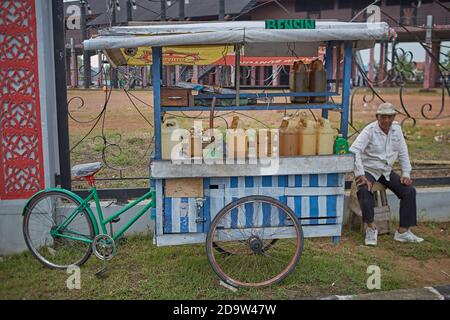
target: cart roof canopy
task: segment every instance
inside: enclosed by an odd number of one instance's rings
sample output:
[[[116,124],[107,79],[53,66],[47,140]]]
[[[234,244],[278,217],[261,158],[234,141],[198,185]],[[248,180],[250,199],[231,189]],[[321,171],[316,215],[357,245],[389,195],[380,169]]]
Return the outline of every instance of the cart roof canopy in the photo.
[[[358,49],[372,47],[375,41],[387,40],[395,34],[386,22],[366,23],[361,23],[330,21],[315,21],[313,29],[267,29],[265,21],[233,21],[231,22],[212,22],[190,23],[158,24],[139,26],[113,27],[101,30],[98,36],[83,42],[85,50],[104,50],[109,59],[117,65],[138,64],[137,61],[129,61],[124,53],[123,49],[134,49],[126,51],[134,56],[139,51],[143,54],[143,48],[159,47],[186,46],[208,48],[214,47],[218,49],[237,44],[254,44],[283,43],[307,43],[316,45],[328,41],[360,41],[365,44]],[[149,59],[146,64],[152,64]],[[118,49],[122,49],[119,53]]]

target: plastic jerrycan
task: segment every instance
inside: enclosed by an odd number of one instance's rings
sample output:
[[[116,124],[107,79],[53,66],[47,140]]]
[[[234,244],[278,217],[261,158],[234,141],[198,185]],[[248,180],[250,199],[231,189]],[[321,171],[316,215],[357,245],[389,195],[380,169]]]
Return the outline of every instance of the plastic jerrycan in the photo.
[[[317,144],[316,129],[315,122],[311,120],[305,118],[301,118],[297,126],[298,140],[298,155],[316,155],[316,142]]]
[[[243,129],[242,132],[236,132],[233,134],[227,134],[226,152],[227,158],[245,159],[247,150],[248,141],[245,135],[245,131]],[[229,129],[232,130],[237,130],[240,120],[238,116],[233,116],[233,119]],[[233,148],[234,148],[232,151],[230,140],[227,139],[234,139]]]
[[[171,160],[171,155],[173,147],[183,141],[181,136],[179,140],[173,141],[171,140],[171,136],[174,131],[178,129],[179,129],[179,127],[177,119],[173,118],[167,118],[162,124],[161,132],[162,150],[162,159],[165,160]]]
[[[284,118],[279,128],[279,156],[298,156],[298,143],[297,130],[295,129],[289,128],[289,120],[286,118]]]
[[[305,65],[302,61],[295,61],[289,75],[289,82],[290,92],[309,92],[309,79],[308,72]],[[308,103],[308,96],[298,97],[292,97],[291,95],[290,100],[293,103]]]
[[[326,155],[333,154],[333,149],[335,137],[337,133],[337,130],[332,128],[328,119],[318,118],[318,123],[316,127],[317,133],[317,155]]]
[[[190,157],[195,158],[202,158],[203,154],[202,141],[202,131],[201,127],[194,125],[190,130],[190,135],[191,133],[190,140]]]
[[[309,90],[312,92],[327,92],[327,85],[326,72],[322,61],[318,60],[314,60],[311,65],[309,77]],[[310,103],[325,103],[327,98],[323,96],[317,97],[319,96],[311,96],[309,100]]]

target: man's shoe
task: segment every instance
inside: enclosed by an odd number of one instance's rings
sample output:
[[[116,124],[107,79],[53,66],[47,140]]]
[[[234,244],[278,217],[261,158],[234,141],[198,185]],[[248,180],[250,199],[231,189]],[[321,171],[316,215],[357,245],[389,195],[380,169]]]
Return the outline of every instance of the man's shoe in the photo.
[[[394,236],[394,240],[401,242],[406,242],[419,243],[423,241],[424,241],[424,239],[416,236],[409,230],[403,233],[398,232],[398,230],[397,229]]]
[[[365,245],[370,246],[376,246],[377,244],[377,239],[378,231],[377,229],[373,229],[369,227],[366,229],[365,244]]]

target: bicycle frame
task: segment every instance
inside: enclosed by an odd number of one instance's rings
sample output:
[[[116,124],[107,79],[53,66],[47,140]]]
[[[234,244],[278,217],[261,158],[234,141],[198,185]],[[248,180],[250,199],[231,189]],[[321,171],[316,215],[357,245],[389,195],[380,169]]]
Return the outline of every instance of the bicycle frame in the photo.
[[[125,226],[120,229],[117,233],[111,236],[115,240],[123,234],[127,230],[145,213],[151,208],[155,208],[155,191],[151,190],[136,200],[128,204],[123,208],[109,217],[104,219],[96,187],[94,185],[88,197],[84,199],[76,209],[54,230],[51,231],[52,235],[64,238],[80,241],[87,243],[93,243],[92,239],[83,238],[59,233],[59,230],[64,228],[72,222],[78,214],[82,213],[84,210],[91,211],[89,201],[94,200],[98,218],[100,224],[101,230],[103,234],[108,234],[106,227],[107,224],[141,202],[147,199],[152,199],[149,203],[127,222]],[[97,224],[96,220],[92,223]],[[98,231],[98,227],[94,231]]]

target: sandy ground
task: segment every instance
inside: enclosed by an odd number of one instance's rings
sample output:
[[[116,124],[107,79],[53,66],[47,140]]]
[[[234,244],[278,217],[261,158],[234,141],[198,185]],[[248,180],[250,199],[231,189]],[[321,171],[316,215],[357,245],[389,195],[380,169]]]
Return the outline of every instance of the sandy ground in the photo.
[[[85,141],[91,146],[80,145],[71,156],[73,163],[80,163],[96,161],[102,161],[101,150],[98,146],[101,140],[99,137],[103,125],[105,133],[119,133],[120,137],[108,138],[108,143],[116,143],[126,150],[130,145],[125,145],[137,137],[143,141],[142,150],[129,151],[128,158],[124,158],[122,163],[117,163],[117,148],[108,148],[106,158],[110,161],[116,161],[113,168],[119,168],[123,172],[102,170],[100,177],[117,177],[121,175],[125,177],[148,176],[148,147],[153,135],[153,104],[152,90],[138,90],[129,92],[134,96],[127,97],[123,90],[113,90],[109,98],[106,109],[106,119],[98,121],[97,126]],[[97,121],[97,117],[101,112],[105,104],[106,94],[100,90],[68,90],[69,109],[71,117],[69,123],[72,145],[86,134]],[[426,106],[425,114],[430,117],[435,116],[441,108],[442,104],[440,93],[420,93],[416,90],[408,89],[403,97],[403,103],[411,115],[417,119],[417,126],[426,131],[432,128],[450,137],[450,99],[446,96],[442,120],[425,120],[421,115],[421,110]],[[353,96],[353,113],[350,117],[354,123],[360,126],[374,120],[374,115],[378,105],[381,101],[377,98],[371,100],[372,96],[359,89]],[[242,127],[260,128],[264,126],[275,127],[279,126],[285,114],[285,110],[273,111],[266,111],[239,112]],[[379,93],[385,100],[391,102],[401,110],[399,93],[392,88]],[[207,129],[209,116],[209,112],[187,112],[183,114],[178,111],[177,116],[198,117],[203,118],[203,127]],[[225,120],[230,124],[233,116],[233,112],[219,112],[224,116],[215,118],[214,126],[225,127]],[[425,144],[426,151],[419,159],[435,159],[435,150],[439,150],[440,146],[434,146],[434,151]],[[336,112],[330,112],[330,118],[334,127],[338,127],[340,115]],[[181,127],[192,127],[193,119],[185,118],[179,118]],[[443,172],[434,172],[433,175],[450,175],[450,169]],[[428,176],[425,171],[416,171],[413,176]],[[286,98],[276,98],[275,102],[286,103]],[[296,110],[288,110],[287,115],[295,115]],[[445,158],[449,151],[442,153],[439,159]],[[429,112],[426,104],[430,104],[434,107]],[[320,115],[321,110],[315,110],[315,114]],[[399,115],[396,120],[401,121],[403,116]],[[441,147],[449,148],[448,142]],[[310,111],[302,110],[306,113],[311,117]],[[292,122],[296,123],[299,119],[295,117]],[[145,185],[145,181],[140,181],[141,185]],[[337,103],[341,102],[336,98]],[[431,139],[429,143],[434,143]]]
[[[417,125],[450,126],[450,100],[447,96],[442,105],[440,93],[429,94],[406,91],[403,96],[403,104],[412,117],[417,118]],[[137,126],[142,126],[146,124],[123,91],[115,90],[111,94],[107,107],[107,115],[106,128],[128,130]],[[98,90],[68,90],[68,99],[75,97],[82,97],[84,101],[84,106],[80,107],[81,101],[76,98],[69,104],[69,110],[74,117],[83,121],[91,119],[101,111],[105,101],[105,93]],[[357,92],[353,98],[353,116],[349,115],[353,121],[366,123],[372,120],[377,107],[381,101],[377,98],[372,99],[372,94]],[[270,126],[279,126],[285,111],[256,111],[247,113],[250,117],[254,117]],[[398,110],[404,112],[400,102],[400,93],[379,93],[384,100],[395,104]],[[132,91],[132,94],[146,103],[153,106],[153,96],[151,91]],[[132,97],[133,101],[142,113],[149,119],[153,119],[153,112],[150,107]],[[70,127],[73,132],[82,131],[91,125],[79,125],[70,120]],[[440,119],[432,120],[426,120],[421,114],[422,109],[427,117],[432,118],[438,114],[443,106],[443,111]],[[334,112],[330,112],[330,120],[338,120],[339,116]],[[241,115],[242,120],[248,124],[252,123],[252,120]],[[200,112],[190,112],[186,114],[193,117]],[[285,102],[285,98],[278,98],[274,102]],[[200,116],[207,118],[209,114],[205,112]],[[399,115],[396,120],[402,120],[403,116]],[[288,110],[288,114],[292,114],[296,111]],[[229,115],[226,119],[231,119],[233,115]],[[428,103],[433,107],[430,111]],[[315,111],[317,115],[321,111]],[[339,103],[340,99],[334,100]]]

